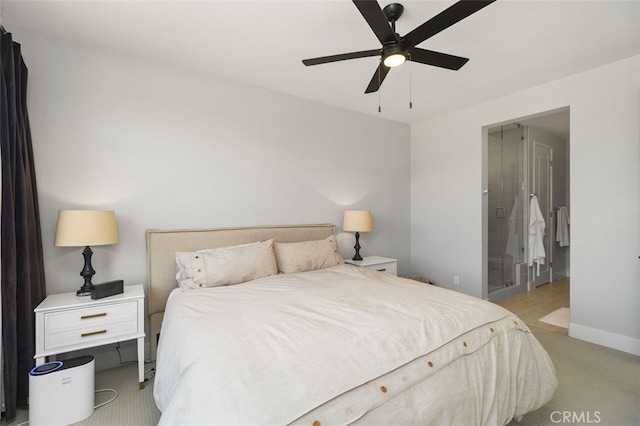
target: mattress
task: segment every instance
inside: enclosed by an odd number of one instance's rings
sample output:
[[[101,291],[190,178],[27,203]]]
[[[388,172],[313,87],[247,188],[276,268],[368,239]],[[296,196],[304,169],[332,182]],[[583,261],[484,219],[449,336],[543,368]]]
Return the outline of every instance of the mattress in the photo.
[[[162,413],[160,424],[203,424],[246,425],[387,423],[446,424],[506,424],[514,417],[536,409],[550,400],[557,386],[555,370],[547,354],[524,323],[516,316],[499,306],[464,294],[350,265],[340,265],[318,271],[270,276],[237,285],[185,291],[177,289],[168,298],[158,350],[154,391],[155,402]]]

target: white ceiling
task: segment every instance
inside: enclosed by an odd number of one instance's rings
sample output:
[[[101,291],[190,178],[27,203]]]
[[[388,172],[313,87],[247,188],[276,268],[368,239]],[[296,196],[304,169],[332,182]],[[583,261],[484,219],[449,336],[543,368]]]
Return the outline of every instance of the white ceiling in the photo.
[[[640,54],[640,1],[500,0],[422,43],[420,47],[470,58],[469,62],[457,72],[419,64],[408,63],[390,72],[379,94],[363,94],[377,66],[378,58],[365,58],[310,67],[302,65],[301,59],[379,48],[379,42],[352,2],[347,0],[169,1],[32,1],[0,0],[0,15],[5,29],[23,28],[79,42],[156,59],[242,83],[392,120],[409,123],[516,92],[611,62]],[[449,6],[455,1],[412,1],[402,1],[406,10],[395,27],[402,36]],[[410,81],[413,109],[409,109]],[[379,99],[383,112],[378,113]]]

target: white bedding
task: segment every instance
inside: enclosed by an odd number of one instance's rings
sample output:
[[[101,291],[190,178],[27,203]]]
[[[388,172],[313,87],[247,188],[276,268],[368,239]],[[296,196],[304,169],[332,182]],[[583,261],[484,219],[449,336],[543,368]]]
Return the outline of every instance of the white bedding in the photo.
[[[550,399],[557,385],[554,368],[546,353],[521,320],[497,305],[448,290],[349,265],[340,265],[319,271],[271,276],[232,286],[173,292],[167,303],[158,350],[154,397],[162,413],[160,424],[279,425],[293,423],[347,424],[358,421],[367,423],[506,424],[512,417],[537,409]]]

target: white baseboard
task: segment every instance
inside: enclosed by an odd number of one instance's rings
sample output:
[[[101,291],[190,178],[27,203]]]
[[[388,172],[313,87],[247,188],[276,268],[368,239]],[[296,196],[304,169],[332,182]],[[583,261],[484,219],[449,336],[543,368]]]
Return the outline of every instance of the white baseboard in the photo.
[[[568,271],[565,269],[566,270],[557,271],[553,270],[553,274],[552,281],[556,281],[562,278],[569,277]]]
[[[635,355],[640,356],[640,339],[638,339],[598,329],[593,328],[570,322],[568,331],[568,335],[571,337],[629,353]]]

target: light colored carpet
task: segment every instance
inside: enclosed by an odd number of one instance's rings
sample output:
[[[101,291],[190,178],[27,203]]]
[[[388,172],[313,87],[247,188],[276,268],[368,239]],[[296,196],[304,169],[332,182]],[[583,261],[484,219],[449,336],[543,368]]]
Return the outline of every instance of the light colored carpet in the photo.
[[[76,423],[76,425],[89,426],[107,425],[130,426],[157,425],[161,414],[155,404],[153,397],[153,380],[146,382],[145,389],[140,390],[137,378],[137,362],[125,366],[98,372],[95,379],[95,389],[111,388],[118,392],[118,397],[112,402],[96,409],[93,415],[83,421]],[[114,395],[110,392],[96,393],[95,406],[109,400]],[[154,364],[146,364],[145,369],[150,369]],[[149,378],[149,373],[144,376]]]
[[[559,327],[568,328],[570,317],[570,308],[562,307],[550,313],[539,319],[539,321],[549,324],[554,325]]]
[[[640,400],[640,357],[600,346],[530,326],[535,335],[548,352],[556,368],[559,381],[559,386],[552,400],[542,408],[526,415],[520,423],[513,421],[508,426],[536,426],[566,424],[598,424],[608,426],[640,425],[640,411],[638,407]],[[113,388],[118,392],[118,398],[111,403],[97,409],[92,416],[77,425],[92,425],[152,426],[158,423],[161,414],[155,405],[152,394],[153,380],[148,381],[145,390],[138,390],[136,363],[96,373],[96,389]],[[20,410],[19,416],[7,425],[15,426],[27,419],[27,410]],[[110,398],[109,392],[96,395],[96,405]],[[559,421],[566,417],[567,421]]]
[[[638,407],[640,400],[640,357],[544,330],[534,326],[529,326],[535,335],[548,352],[555,366],[559,382],[559,386],[551,401],[541,408],[524,416],[520,424],[513,421],[508,426],[536,426],[566,424],[598,424],[608,426],[640,425],[640,411]]]

